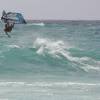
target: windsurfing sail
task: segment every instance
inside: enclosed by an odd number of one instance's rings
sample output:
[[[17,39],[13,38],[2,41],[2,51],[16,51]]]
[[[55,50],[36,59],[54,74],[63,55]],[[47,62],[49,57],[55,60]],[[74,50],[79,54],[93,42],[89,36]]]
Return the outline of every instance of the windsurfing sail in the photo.
[[[1,20],[5,23],[10,22],[8,23],[21,24],[26,24],[26,22],[24,18],[21,13],[11,12],[5,13],[7,12],[3,11],[2,14]]]

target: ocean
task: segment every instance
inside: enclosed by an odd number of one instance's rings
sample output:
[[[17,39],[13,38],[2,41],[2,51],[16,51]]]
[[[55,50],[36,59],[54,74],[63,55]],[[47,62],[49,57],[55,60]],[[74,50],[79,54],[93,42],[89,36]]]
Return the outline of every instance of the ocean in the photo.
[[[41,21],[39,22],[31,21],[24,25],[19,24],[14,26],[14,28],[11,33],[8,34],[12,37],[8,38],[5,34],[3,30],[4,29],[4,25],[1,21],[0,24],[0,100],[100,100],[100,21]]]

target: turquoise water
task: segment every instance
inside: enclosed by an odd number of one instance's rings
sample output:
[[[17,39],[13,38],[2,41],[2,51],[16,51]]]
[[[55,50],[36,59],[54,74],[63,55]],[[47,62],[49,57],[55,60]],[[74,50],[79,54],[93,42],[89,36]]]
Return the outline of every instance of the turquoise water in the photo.
[[[35,23],[31,22],[25,25],[16,25],[11,33],[10,32],[11,38],[8,38],[3,31],[4,25],[0,21],[0,100],[99,100],[100,98],[99,93],[100,95],[100,38],[100,22],[98,21],[69,21],[55,22],[45,21],[47,22]]]

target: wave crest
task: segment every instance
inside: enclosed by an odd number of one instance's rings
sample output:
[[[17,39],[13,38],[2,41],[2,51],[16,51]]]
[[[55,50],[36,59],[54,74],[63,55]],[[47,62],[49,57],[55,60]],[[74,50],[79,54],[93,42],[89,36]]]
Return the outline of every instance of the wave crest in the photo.
[[[31,25],[40,26],[45,26],[45,23],[41,22],[42,23],[33,23],[27,25],[29,26],[33,26]]]
[[[33,45],[34,46],[32,47],[37,49],[37,52],[35,53],[42,55],[49,54],[53,56],[54,57],[60,57],[59,54],[63,54],[65,51],[66,47],[63,41],[59,40],[60,41],[51,41],[48,39],[37,38],[34,43]],[[66,53],[67,53],[67,52],[66,51]]]
[[[99,62],[94,60],[94,59],[88,57],[82,56],[84,57],[73,57],[71,53],[68,51],[70,47],[69,45],[64,43],[62,40],[54,41],[53,41],[49,39],[38,38],[34,41],[33,45],[33,49],[34,48],[36,49],[36,53],[40,55],[44,55],[42,56],[48,55],[53,56],[51,57],[62,59],[62,57],[66,59],[73,64],[78,64],[78,67],[83,70],[87,72],[90,70],[100,71],[100,64]]]

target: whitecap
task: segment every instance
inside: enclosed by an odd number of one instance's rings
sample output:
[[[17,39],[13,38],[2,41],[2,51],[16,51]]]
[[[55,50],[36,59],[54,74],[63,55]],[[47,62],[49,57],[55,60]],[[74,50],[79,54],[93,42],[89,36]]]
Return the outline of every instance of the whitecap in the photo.
[[[8,47],[13,48],[20,48],[20,46],[16,45],[8,45]]]
[[[45,56],[47,54],[48,54],[53,57],[58,58],[62,59],[61,58],[63,57],[70,61],[70,62],[75,63],[80,65],[81,66],[77,66],[87,72],[91,70],[98,71],[100,70],[99,62],[91,58],[86,56],[80,57],[76,57],[72,56],[70,52],[67,50],[69,50],[71,46],[65,44],[64,41],[60,40],[56,41],[53,41],[49,39],[37,38],[34,42],[33,44],[33,48],[37,49],[36,50],[36,52],[37,54]]]
[[[41,22],[42,23],[31,23],[26,25],[30,26],[34,26],[32,25],[41,26],[45,26],[45,23]]]
[[[77,86],[75,85],[80,86],[98,86],[96,85],[100,86],[100,84],[98,83],[86,83],[76,82],[72,82],[68,81],[70,82],[65,81],[61,82],[57,81],[59,82],[42,82],[44,81],[40,82],[36,81],[38,82],[0,82],[0,86],[12,86],[16,87],[21,86],[19,87],[23,86],[27,86],[38,87],[56,87],[56,86],[60,87],[65,86],[63,87],[72,86]]]

